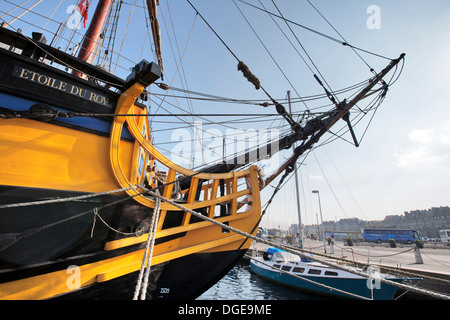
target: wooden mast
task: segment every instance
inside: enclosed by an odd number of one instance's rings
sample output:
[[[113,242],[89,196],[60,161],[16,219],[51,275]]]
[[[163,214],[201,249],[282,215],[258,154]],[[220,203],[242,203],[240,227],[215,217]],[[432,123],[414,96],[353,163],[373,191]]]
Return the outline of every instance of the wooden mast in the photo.
[[[78,56],[79,59],[89,63],[91,63],[94,56],[95,48],[98,42],[109,11],[113,0],[99,0],[98,4],[89,27],[86,33],[81,47]],[[74,71],[73,74],[81,77],[81,73]]]
[[[159,23],[157,17],[157,6],[160,2],[157,0],[147,0],[147,6],[150,20],[151,24],[152,33],[154,41],[155,49],[158,61],[158,63],[161,69],[162,74],[163,72],[163,64],[162,60],[161,43],[161,39]]]

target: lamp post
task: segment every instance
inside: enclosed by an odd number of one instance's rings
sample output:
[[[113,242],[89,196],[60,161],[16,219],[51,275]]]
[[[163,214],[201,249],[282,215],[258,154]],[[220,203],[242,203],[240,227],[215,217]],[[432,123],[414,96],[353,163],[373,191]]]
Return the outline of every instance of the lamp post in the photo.
[[[302,223],[301,214],[300,199],[298,175],[297,167],[297,163],[295,162],[294,161],[295,182],[296,190],[297,206],[297,210],[299,226],[299,245],[300,249],[303,249],[303,234]],[[292,116],[291,102],[290,97],[290,91],[287,91],[288,100],[289,106],[289,112]],[[292,146],[293,153],[295,151],[296,143],[294,142]]]
[[[322,229],[322,235],[324,247],[324,253],[327,253],[326,246],[325,237],[323,221],[322,209],[321,208],[320,194],[318,190],[313,190],[312,193],[316,193],[318,197],[319,207],[321,219]]]

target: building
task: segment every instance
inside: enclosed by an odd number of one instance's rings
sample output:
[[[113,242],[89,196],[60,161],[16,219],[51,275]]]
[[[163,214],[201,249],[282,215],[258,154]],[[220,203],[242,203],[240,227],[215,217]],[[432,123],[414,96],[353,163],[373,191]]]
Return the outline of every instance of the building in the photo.
[[[372,221],[366,221],[355,218],[340,219],[339,221],[324,221],[323,224],[325,231],[344,231],[359,232],[364,228],[380,228],[403,229],[411,229],[419,231],[424,238],[439,238],[439,230],[446,229],[450,229],[450,207],[441,207],[443,206],[422,210],[414,210],[406,212],[402,215],[389,215],[385,216],[384,220]],[[318,230],[322,231],[322,225],[307,225],[303,227],[305,236],[312,234],[319,234]],[[294,225],[290,228],[298,227],[298,225]]]

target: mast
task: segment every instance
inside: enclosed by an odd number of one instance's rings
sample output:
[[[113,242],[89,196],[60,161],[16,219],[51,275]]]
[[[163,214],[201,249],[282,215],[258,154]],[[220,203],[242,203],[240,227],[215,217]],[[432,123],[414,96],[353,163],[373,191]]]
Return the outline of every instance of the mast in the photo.
[[[100,0],[97,6],[90,25],[85,35],[78,57],[79,59],[89,63],[91,63],[94,56],[94,49],[98,42],[107,17],[109,11],[113,0]],[[73,71],[73,74],[81,77],[81,73],[77,71]]]
[[[301,216],[300,199],[299,189],[298,182],[299,184],[298,177],[297,165],[296,163],[294,164],[295,178],[296,195],[297,203],[297,210],[299,226],[299,245],[300,249],[303,249],[303,236]],[[287,91],[288,99],[289,112],[292,118],[292,112],[290,95],[290,91]],[[295,142],[292,147],[292,148],[295,153]]]
[[[154,41],[155,49],[158,61],[159,66],[161,67],[161,70],[163,73],[162,51],[161,53],[161,37],[159,23],[157,17],[157,5],[159,5],[159,1],[157,0],[147,0],[147,6],[152,29],[152,33]]]

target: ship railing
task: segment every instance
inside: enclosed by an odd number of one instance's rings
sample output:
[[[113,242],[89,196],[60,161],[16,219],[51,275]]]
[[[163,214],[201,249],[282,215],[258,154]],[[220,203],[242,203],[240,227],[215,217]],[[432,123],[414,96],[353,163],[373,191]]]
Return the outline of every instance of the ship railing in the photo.
[[[257,167],[253,166],[245,170],[216,174],[196,172],[183,167],[173,162],[156,149],[151,142],[146,109],[135,104],[136,99],[142,92],[143,86],[137,83],[120,96],[116,109],[116,114],[122,115],[115,117],[111,127],[110,146],[110,156],[112,168],[119,185],[124,188],[135,186],[144,186],[153,190],[157,190],[163,197],[183,203],[183,206],[225,223],[256,213],[259,215],[261,209],[259,193],[260,189],[260,181]],[[203,227],[210,224],[194,217],[189,213],[166,203],[162,203],[157,230],[158,236],[167,236],[181,232]],[[126,191],[135,201],[150,208],[154,208],[155,204],[154,198],[147,196],[137,187]],[[125,126],[135,140],[134,146],[121,140],[122,132]],[[128,158],[131,153],[132,157]]]

